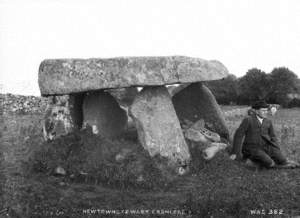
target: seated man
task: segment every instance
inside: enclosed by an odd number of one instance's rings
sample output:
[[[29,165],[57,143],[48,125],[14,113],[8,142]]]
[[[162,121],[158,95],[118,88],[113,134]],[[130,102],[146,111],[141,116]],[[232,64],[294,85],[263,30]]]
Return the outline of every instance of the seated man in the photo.
[[[234,137],[232,154],[230,159],[236,159],[240,160],[244,158],[247,159],[247,158],[263,167],[270,168],[277,167],[281,168],[290,167],[294,167],[298,166],[297,163],[291,162],[288,161],[281,152],[278,143],[271,120],[267,119],[269,105],[264,101],[260,101],[255,103],[252,107],[252,113],[243,120],[239,127],[236,131]]]

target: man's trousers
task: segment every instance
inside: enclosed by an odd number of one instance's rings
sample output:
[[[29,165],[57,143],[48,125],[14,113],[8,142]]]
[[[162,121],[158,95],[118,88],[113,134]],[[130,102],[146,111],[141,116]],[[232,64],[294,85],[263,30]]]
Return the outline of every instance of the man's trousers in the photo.
[[[265,145],[261,147],[263,148],[247,149],[243,149],[243,152],[244,158],[248,158],[254,162],[259,163],[260,165],[268,168],[274,165],[274,163],[280,165],[286,164],[287,162],[287,160],[281,152],[280,149],[274,146],[270,145]]]

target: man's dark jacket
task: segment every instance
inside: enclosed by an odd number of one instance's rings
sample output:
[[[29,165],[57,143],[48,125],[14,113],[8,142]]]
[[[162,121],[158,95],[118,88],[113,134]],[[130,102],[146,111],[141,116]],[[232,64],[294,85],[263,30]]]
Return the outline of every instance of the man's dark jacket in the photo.
[[[277,139],[275,135],[273,126],[271,120],[264,118],[262,124],[261,124],[256,115],[251,115],[244,118],[244,119],[236,131],[234,136],[233,147],[232,153],[237,155],[238,157],[242,157],[242,151],[250,151],[254,149],[260,149],[264,148],[264,146],[268,145],[273,146],[279,148]],[[244,143],[243,141],[244,138]]]

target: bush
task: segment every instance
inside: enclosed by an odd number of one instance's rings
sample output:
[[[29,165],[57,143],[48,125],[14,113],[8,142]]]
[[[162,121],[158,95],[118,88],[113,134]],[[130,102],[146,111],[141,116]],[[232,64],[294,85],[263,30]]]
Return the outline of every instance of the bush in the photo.
[[[300,107],[300,99],[297,99],[295,98],[291,100],[288,104],[288,108],[296,107]]]

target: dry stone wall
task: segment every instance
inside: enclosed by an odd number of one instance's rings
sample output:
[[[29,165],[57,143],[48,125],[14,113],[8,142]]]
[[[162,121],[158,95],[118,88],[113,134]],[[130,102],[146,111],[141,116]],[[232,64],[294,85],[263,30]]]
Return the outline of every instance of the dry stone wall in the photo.
[[[9,94],[0,94],[0,114],[14,113],[18,114],[37,113],[44,113],[48,103],[50,99],[42,97],[34,96],[28,96]]]

